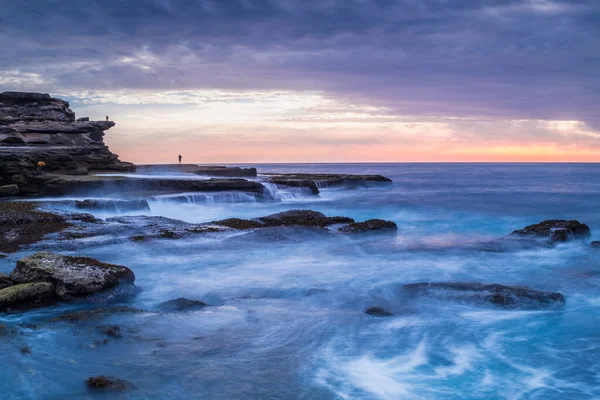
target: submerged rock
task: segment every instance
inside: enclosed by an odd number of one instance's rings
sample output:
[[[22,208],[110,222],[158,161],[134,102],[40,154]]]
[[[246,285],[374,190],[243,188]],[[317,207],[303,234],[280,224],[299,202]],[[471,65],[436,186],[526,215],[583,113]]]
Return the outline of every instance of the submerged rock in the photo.
[[[88,388],[96,390],[111,390],[120,391],[125,390],[131,387],[130,383],[124,380],[118,378],[105,376],[96,376],[94,377],[90,377],[85,381]]]
[[[484,284],[476,282],[428,282],[424,283],[413,283],[404,285],[402,288],[404,292],[415,295],[421,295],[444,300],[450,300],[487,304],[505,308],[534,309],[557,308],[564,306],[565,300],[564,296],[560,293],[534,290],[526,287],[514,286],[507,286],[499,284]]]
[[[599,248],[600,250],[600,241],[592,241],[591,243],[591,247],[595,248]]]
[[[181,311],[193,309],[198,309],[206,307],[208,305],[204,302],[199,300],[194,300],[183,298],[178,298],[176,299],[169,300],[159,304],[158,307],[159,309],[169,311]]]
[[[17,283],[38,282],[52,282],[55,286],[55,295],[64,299],[68,299],[74,296],[86,295],[104,290],[120,284],[133,284],[135,277],[134,273],[128,268],[124,266],[103,263],[93,258],[66,256],[48,252],[40,252],[19,260],[16,267],[10,274],[10,278]]]
[[[96,326],[96,330],[100,333],[107,336],[115,338],[122,338],[121,330],[119,326],[117,325],[99,325],[101,326]]]
[[[77,322],[98,319],[106,317],[113,314],[136,313],[146,312],[144,310],[127,306],[112,306],[110,307],[103,307],[81,310],[67,313],[51,319],[52,322]]]
[[[384,317],[393,316],[393,313],[387,310],[380,307],[375,306],[367,309],[365,312],[368,315],[379,317]]]
[[[530,225],[520,230],[516,230],[511,233],[512,236],[546,239],[552,243],[559,242],[565,242],[574,239],[583,239],[588,238],[591,234],[590,228],[587,225],[575,220],[547,220],[536,224]]]
[[[394,222],[378,219],[373,219],[362,222],[352,223],[339,229],[341,232],[350,233],[360,233],[378,231],[397,231],[397,226]]]

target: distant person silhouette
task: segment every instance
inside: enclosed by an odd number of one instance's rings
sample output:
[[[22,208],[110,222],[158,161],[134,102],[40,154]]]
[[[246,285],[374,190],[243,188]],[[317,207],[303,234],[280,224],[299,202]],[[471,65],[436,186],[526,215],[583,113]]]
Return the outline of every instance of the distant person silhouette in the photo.
[[[182,160],[182,156],[180,154],[178,157],[179,164],[181,164]]]
[[[106,121],[110,120],[109,119],[108,115],[107,117],[106,115]]]

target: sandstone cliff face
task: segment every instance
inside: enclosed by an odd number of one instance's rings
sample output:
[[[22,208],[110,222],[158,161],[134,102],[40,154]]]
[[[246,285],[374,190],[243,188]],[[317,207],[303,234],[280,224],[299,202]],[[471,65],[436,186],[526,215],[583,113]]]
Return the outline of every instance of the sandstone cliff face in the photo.
[[[133,164],[122,162],[108,148],[103,141],[104,132],[115,125],[113,121],[90,121],[86,119],[76,120],[75,114],[69,107],[69,103],[46,94],[17,92],[2,92],[0,96],[0,185],[18,185],[20,194],[27,196],[40,194],[40,187],[47,181],[55,179],[57,175],[86,175],[92,170],[115,171],[127,171],[136,169]],[[41,161],[46,165],[41,169],[36,165]]]

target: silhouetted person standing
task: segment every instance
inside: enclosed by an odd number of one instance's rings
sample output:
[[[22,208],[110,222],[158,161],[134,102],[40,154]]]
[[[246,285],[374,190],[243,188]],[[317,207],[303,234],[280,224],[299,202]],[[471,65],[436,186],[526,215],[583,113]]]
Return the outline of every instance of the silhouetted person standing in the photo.
[[[106,115],[106,121],[110,120],[109,119],[108,115],[107,117]]]
[[[179,164],[181,164],[182,160],[182,156],[180,154],[178,157]]]

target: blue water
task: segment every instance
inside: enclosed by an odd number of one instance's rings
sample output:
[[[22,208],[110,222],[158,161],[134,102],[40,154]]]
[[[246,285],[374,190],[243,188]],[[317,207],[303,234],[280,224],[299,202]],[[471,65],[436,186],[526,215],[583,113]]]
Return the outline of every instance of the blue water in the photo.
[[[319,197],[296,193],[268,201],[221,196],[209,201],[182,203],[150,200],[151,213],[196,223],[231,217],[256,217],[288,209],[303,208],[360,219],[379,218],[393,220],[400,227],[396,235],[346,236],[296,228],[271,231],[214,233],[177,240],[131,241],[115,236],[61,241],[51,238],[0,261],[0,272],[10,272],[19,258],[43,248],[68,254],[80,254],[131,267],[145,291],[129,304],[149,311],[72,324],[49,320],[76,305],[66,305],[0,317],[0,324],[36,323],[39,329],[26,329],[17,337],[0,337],[0,391],[2,399],[120,398],[135,399],[591,399],[600,397],[600,251],[591,248],[588,242],[563,244],[556,247],[485,253],[474,244],[506,235],[513,230],[547,219],[577,219],[590,225],[594,240],[600,240],[600,164],[273,164],[256,166],[260,172],[317,172],[379,174],[392,178],[394,184],[354,190],[339,188],[323,189]],[[453,280],[525,285],[542,290],[560,291],[568,299],[563,311],[504,310],[423,298],[409,299],[398,294],[403,283]],[[89,376],[103,374],[124,378],[136,388],[106,395],[88,392],[82,382]],[[157,313],[157,303],[177,297],[200,299],[212,305],[204,310],[175,313]],[[95,325],[118,323],[125,335],[102,345]],[[376,304],[394,312],[393,318],[374,318],[362,311]],[[20,354],[20,347],[29,346],[32,354]]]

